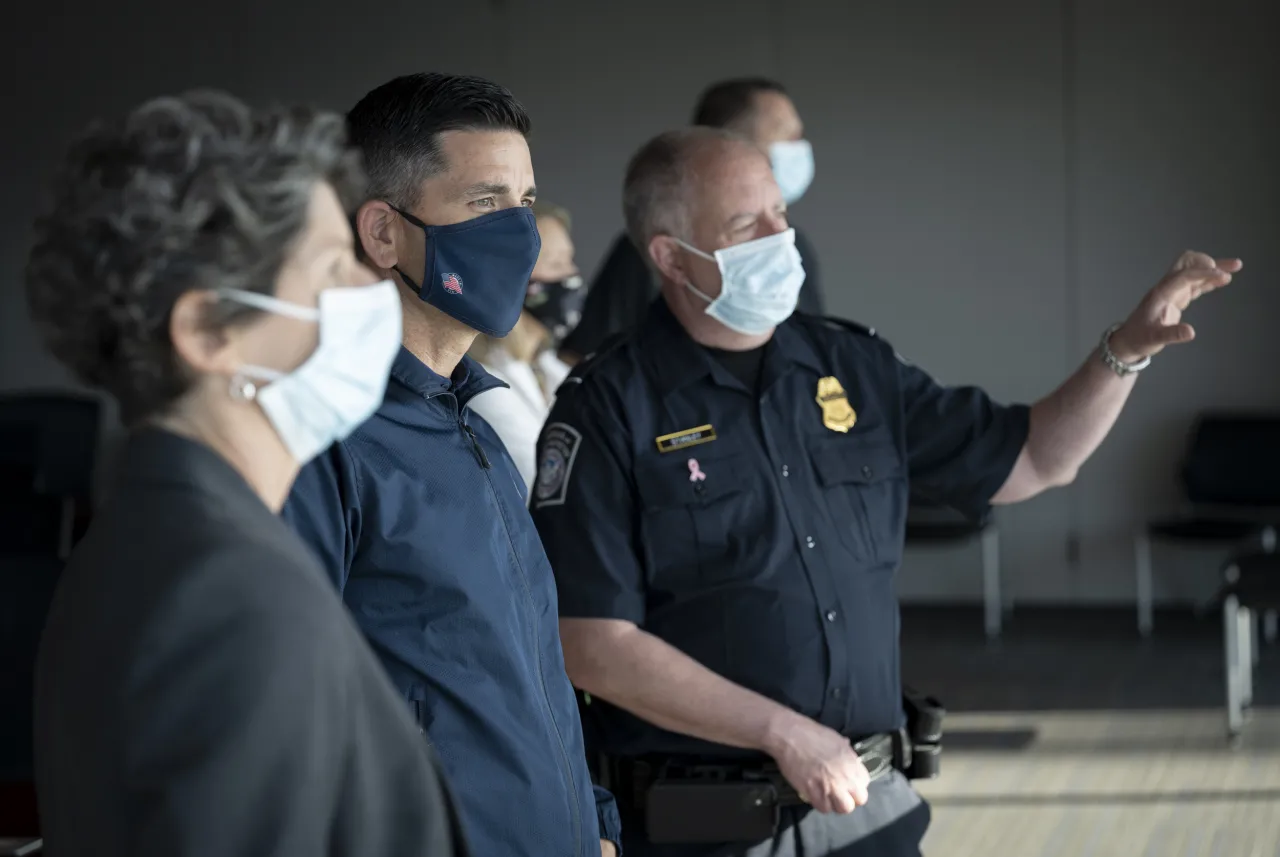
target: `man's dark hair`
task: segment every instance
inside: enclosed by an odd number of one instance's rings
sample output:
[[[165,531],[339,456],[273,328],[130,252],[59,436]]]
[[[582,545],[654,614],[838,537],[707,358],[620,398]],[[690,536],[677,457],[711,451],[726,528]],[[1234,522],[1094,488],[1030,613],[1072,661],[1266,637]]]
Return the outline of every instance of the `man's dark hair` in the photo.
[[[121,119],[94,125],[71,146],[53,181],[50,205],[35,221],[35,240],[25,268],[26,294],[33,318],[49,350],[84,383],[104,389],[118,400],[127,426],[162,413],[190,388],[192,374],[174,350],[169,333],[170,316],[177,300],[187,291],[237,289],[273,294],[278,273],[306,224],[316,185],[328,181],[348,208],[362,200],[364,183],[358,153],[346,145],[343,119],[336,114],[296,108],[256,111],[223,92],[196,92],[146,102]],[[246,321],[260,311],[224,300],[212,305],[202,321],[214,332]]]
[[[450,131],[513,131],[528,136],[531,126],[528,115],[509,90],[484,78],[436,73],[419,73],[396,78],[367,93],[352,109],[347,118],[350,141],[362,152],[369,179],[369,195],[405,209],[416,206],[423,181],[447,168],[440,145],[440,134]]]
[[[693,125],[744,131],[744,126],[751,117],[755,109],[757,96],[762,93],[788,94],[782,84],[766,78],[755,77],[728,80],[713,84],[702,93],[695,108],[693,119]]]

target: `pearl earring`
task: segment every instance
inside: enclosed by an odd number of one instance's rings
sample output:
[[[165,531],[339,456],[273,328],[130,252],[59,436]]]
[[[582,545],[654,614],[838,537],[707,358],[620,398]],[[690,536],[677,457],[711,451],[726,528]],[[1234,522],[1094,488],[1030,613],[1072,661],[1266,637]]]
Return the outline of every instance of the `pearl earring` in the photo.
[[[255,399],[258,391],[257,385],[252,381],[242,376],[238,375],[231,380],[230,387],[230,395],[234,398],[244,401],[250,402]]]

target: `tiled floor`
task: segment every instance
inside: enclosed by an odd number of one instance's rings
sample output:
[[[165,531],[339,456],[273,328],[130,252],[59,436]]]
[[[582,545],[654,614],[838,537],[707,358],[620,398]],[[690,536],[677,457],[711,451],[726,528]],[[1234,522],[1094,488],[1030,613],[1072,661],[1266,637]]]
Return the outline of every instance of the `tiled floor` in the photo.
[[[1122,617],[1073,613],[1016,617],[1001,645],[988,647],[980,638],[980,618],[957,612],[907,611],[904,617],[904,668],[911,681],[943,698],[950,710],[941,778],[917,784],[934,806],[934,823],[925,844],[928,857],[1163,857],[1280,855],[1280,669],[1280,648],[1266,649],[1259,667],[1256,709],[1237,750],[1227,747],[1222,709],[1221,646],[1213,618],[1169,617],[1152,641],[1138,642]]]

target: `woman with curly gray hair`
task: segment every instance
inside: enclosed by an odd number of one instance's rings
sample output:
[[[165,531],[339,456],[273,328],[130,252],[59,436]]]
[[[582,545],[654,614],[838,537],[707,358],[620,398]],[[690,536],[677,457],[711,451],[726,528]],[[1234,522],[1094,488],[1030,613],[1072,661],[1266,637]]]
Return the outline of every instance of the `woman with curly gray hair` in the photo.
[[[42,641],[36,676],[36,774],[46,847],[50,854],[143,855],[450,855],[459,852],[457,822],[426,742],[310,553],[277,516],[299,467],[368,417],[380,403],[401,333],[397,291],[356,261],[346,212],[360,197],[363,178],[338,116],[298,109],[256,112],[222,93],[196,93],[148,102],[116,122],[95,126],[73,146],[54,183],[51,206],[39,219],[27,269],[27,294],[34,318],[50,350],[83,381],[113,395],[130,430],[120,483],[63,573]]]

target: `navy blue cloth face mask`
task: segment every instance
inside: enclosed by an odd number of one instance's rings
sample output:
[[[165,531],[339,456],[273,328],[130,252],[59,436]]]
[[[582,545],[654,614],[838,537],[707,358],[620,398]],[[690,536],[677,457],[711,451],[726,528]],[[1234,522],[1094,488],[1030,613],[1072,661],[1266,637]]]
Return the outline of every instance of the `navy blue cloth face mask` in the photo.
[[[394,209],[406,220],[425,232],[424,272],[421,283],[417,283],[399,268],[394,268],[409,286],[417,290],[422,300],[471,328],[489,336],[504,337],[513,329],[521,314],[527,287],[541,248],[541,242],[533,212],[529,207],[516,207],[491,213],[461,223],[431,227],[409,213]]]

